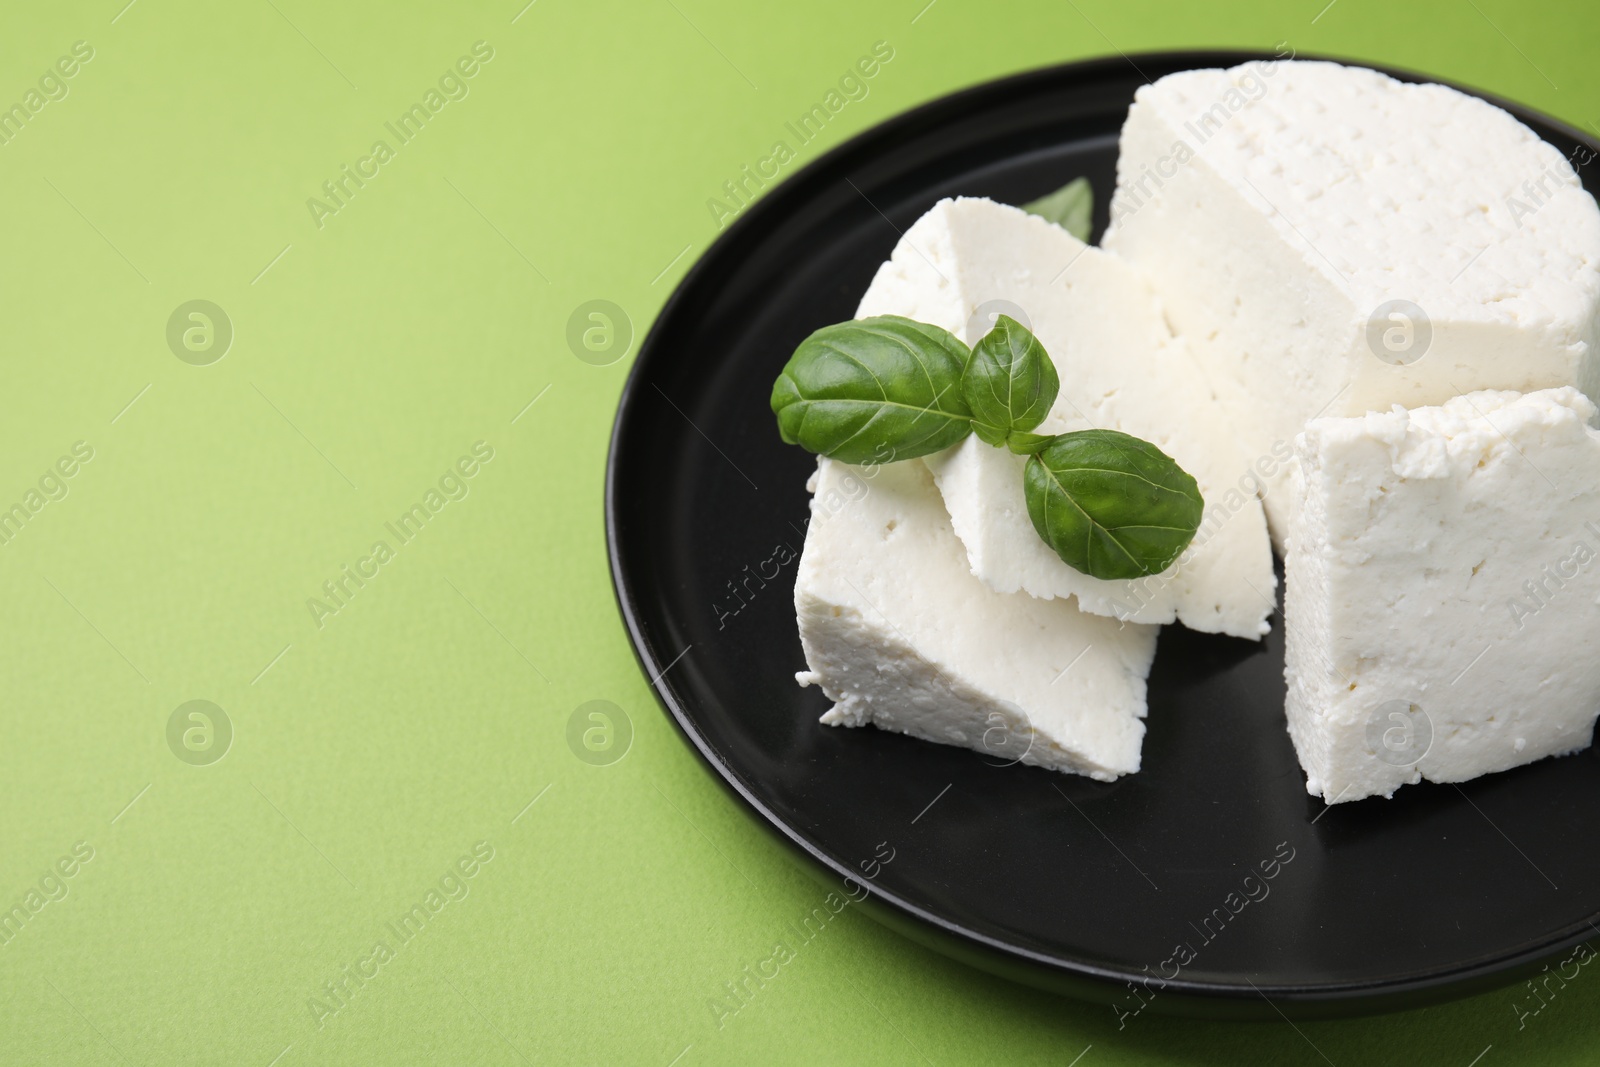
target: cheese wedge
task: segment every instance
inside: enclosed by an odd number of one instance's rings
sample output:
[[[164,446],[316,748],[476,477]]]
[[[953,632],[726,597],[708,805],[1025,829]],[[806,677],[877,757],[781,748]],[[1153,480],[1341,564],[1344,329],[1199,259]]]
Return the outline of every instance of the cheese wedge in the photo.
[[[1084,614],[1071,602],[997,593],[972,576],[927,467],[915,460],[862,469],[823,459],[812,482],[811,518],[797,573],[795,600],[800,636],[809,670],[796,676],[802,685],[817,684],[834,703],[821,722],[845,726],[871,725],[932,741],[975,749],[997,764],[1021,762],[1107,781],[1139,769],[1145,712],[1145,681],[1154,655],[1157,629]]]
[[[1591,648],[1600,632],[1600,433],[1588,426],[1596,407],[1572,387],[1525,394],[1485,391],[1454,398],[1441,406],[1311,421],[1296,445],[1303,467],[1303,495],[1291,519],[1285,610],[1288,727],[1307,777],[1307,790],[1333,804],[1383,794],[1421,780],[1456,782],[1589,746],[1600,701],[1600,661]]]
[[[1097,580],[1066,565],[1038,535],[1026,510],[1022,471],[1026,459],[973,438],[928,459],[974,575],[1000,593],[1023,591],[1040,598],[1075,596],[1082,611],[1143,623],[1181,622],[1194,629],[1256,639],[1267,632],[1276,584],[1266,526],[1257,495],[1265,477],[1291,458],[1288,444],[1251,461],[1240,452],[1224,416],[1183,342],[1172,338],[1156,295],[1136,270],[1039,217],[985,199],[942,200],[907,231],[861,301],[857,317],[894,313],[941,326],[972,345],[992,328],[995,313],[1007,313],[1033,330],[1057,366],[1062,389],[1039,433],[1057,433],[1093,427],[1119,430],[1155,443],[1195,477],[1206,503],[1201,529],[1185,554],[1163,574],[1127,581]]]
[[[1342,415],[1442,403],[1454,395],[1480,389],[1533,390],[1569,384],[1600,397],[1595,340],[1600,304],[1600,211],[1564,155],[1499,107],[1440,85],[1402,83],[1377,72],[1330,63],[1285,61],[1172,74],[1138,90],[1121,135],[1117,188],[1103,247],[1140,267],[1161,296],[1174,331],[1189,342],[1250,456],[1271,454],[1317,414]],[[1293,493],[1273,490],[1264,498],[1275,539],[1281,542]],[[1293,475],[1290,465],[1278,468],[1274,487]]]

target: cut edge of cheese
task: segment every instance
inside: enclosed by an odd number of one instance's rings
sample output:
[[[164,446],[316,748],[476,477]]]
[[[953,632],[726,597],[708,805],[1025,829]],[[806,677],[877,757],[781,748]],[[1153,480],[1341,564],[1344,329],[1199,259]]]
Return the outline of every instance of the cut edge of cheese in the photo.
[[[926,466],[912,461],[865,470],[822,458],[812,482],[811,520],[797,573],[795,606],[808,669],[796,675],[801,685],[817,684],[834,704],[821,722],[841,726],[869,725],[979,752],[998,764],[1020,762],[1106,781],[1139,770],[1146,709],[1146,679],[1154,654],[1157,629],[1084,614],[1071,602],[996,593],[972,576]]]
[[[1589,746],[1600,701],[1600,660],[1585,649],[1600,624],[1600,432],[1588,426],[1597,409],[1581,392],[1568,387],[1529,393],[1481,390],[1432,407],[1312,420],[1296,444],[1305,471],[1286,563],[1286,719],[1311,794],[1333,804],[1381,795],[1420,781],[1459,782]]]

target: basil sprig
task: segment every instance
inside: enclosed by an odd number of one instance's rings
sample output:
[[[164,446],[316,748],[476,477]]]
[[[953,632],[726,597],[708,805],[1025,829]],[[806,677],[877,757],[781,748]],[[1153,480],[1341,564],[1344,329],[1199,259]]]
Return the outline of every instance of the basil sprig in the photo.
[[[1087,178],[1079,177],[1053,193],[1022,205],[1022,210],[1043,217],[1067,230],[1081,241],[1088,242],[1092,226],[1093,190]]]
[[[971,430],[970,410],[959,383],[970,354],[965,344],[943,329],[897,316],[881,316],[823,327],[800,344],[774,385],[770,400],[784,441],[848,463],[910,459],[940,451],[964,439]]]
[[[1093,577],[1110,580],[1135,578],[1165,571],[1191,542],[1201,520],[1203,501],[1194,479],[1155,445],[1116,431],[1093,429],[1057,435],[1035,434],[1057,398],[1060,383],[1054,364],[1040,342],[1021,324],[1003,314],[972,350],[945,330],[898,316],[881,316],[823,327],[800,344],[774,384],[770,401],[784,441],[850,464],[906,460],[942,451],[976,432],[982,441],[1029,457],[1023,471],[1025,504],[1037,533],[1066,564]]]

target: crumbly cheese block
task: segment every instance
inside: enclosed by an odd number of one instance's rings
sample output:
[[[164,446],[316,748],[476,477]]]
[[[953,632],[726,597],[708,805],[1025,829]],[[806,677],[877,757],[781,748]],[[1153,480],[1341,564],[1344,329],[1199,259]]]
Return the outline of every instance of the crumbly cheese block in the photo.
[[[812,483],[811,519],[797,573],[795,597],[800,636],[809,670],[796,676],[802,685],[817,684],[836,705],[821,718],[824,724],[877,727],[985,753],[997,763],[1023,762],[1106,781],[1139,770],[1147,678],[1158,629],[1083,614],[1070,602],[996,593],[972,576],[928,469],[919,462],[892,463],[868,470],[822,459]]]
[[[1065,564],[1035,531],[1026,508],[1023,486],[1024,458],[972,438],[928,460],[974,574],[1000,593],[1022,591],[1041,598],[1075,596],[1083,611],[1145,623],[1180,621],[1194,629],[1257,639],[1267,631],[1276,584],[1266,526],[1257,496],[1261,473],[1290,459],[1287,445],[1254,468],[1239,451],[1224,415],[1184,346],[1168,330],[1156,295],[1136,270],[1038,217],[991,200],[942,200],[908,230],[862,299],[857,317],[894,313],[941,326],[972,345],[992,327],[995,312],[1010,314],[1034,332],[1057,366],[1062,389],[1039,433],[1058,433],[1092,427],[1116,429],[1155,443],[1195,477],[1206,503],[1201,529],[1185,554],[1162,574],[1124,582],[1093,578]]]
[[[1457,397],[1440,406],[1311,421],[1296,443],[1303,470],[1303,497],[1294,511],[1286,567],[1287,722],[1311,793],[1333,803],[1384,794],[1416,781],[1456,782],[1589,746],[1600,700],[1600,563],[1600,433],[1588,427],[1596,408],[1571,387],[1525,394],[1485,391]]]
[[[1595,336],[1600,304],[1600,212],[1561,153],[1502,109],[1442,85],[1401,83],[1375,71],[1330,63],[1285,61],[1172,74],[1138,90],[1121,135],[1117,190],[1103,247],[1139,266],[1162,296],[1174,330],[1190,342],[1214,389],[1229,409],[1248,455],[1263,457],[1295,437],[1309,418],[1440,403],[1478,388],[1528,390],[1571,384],[1600,398]],[[1268,518],[1279,540],[1287,522],[1291,489],[1266,495]]]

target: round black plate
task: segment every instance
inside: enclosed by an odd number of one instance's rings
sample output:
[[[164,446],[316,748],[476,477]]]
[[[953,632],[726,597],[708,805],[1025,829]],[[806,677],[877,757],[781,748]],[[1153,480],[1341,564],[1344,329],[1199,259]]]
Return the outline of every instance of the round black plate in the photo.
[[[643,668],[680,731],[745,809],[804,854],[806,866],[838,886],[844,877],[878,919],[939,950],[1019,981],[1119,1006],[1214,1016],[1335,1015],[1405,1008],[1510,981],[1594,933],[1600,918],[1600,850],[1582,844],[1600,812],[1600,763],[1591,751],[1455,786],[1410,785],[1395,796],[1326,809],[1310,796],[1284,728],[1281,619],[1264,645],[1166,627],[1151,676],[1143,771],[1110,785],[1024,766],[1000,768],[973,753],[878,731],[819,726],[827,699],[792,678],[804,666],[792,604],[795,561],[803,540],[813,456],[781,443],[767,404],[771,382],[798,342],[818,326],[846,319],[901,232],[939,198],[963,193],[1019,204],[1086,174],[1096,188],[1096,233],[1106,224],[1120,122],[1142,77],[1271,57],[1249,53],[1185,53],[1077,63],[1012,78],[949,96],[870,130],[796,173],[743,213],[688,275],[651,329],[625,388],[612,441],[606,491],[609,547],[618,599]],[[1549,119],[1497,100],[1565,153],[1593,142]]]

